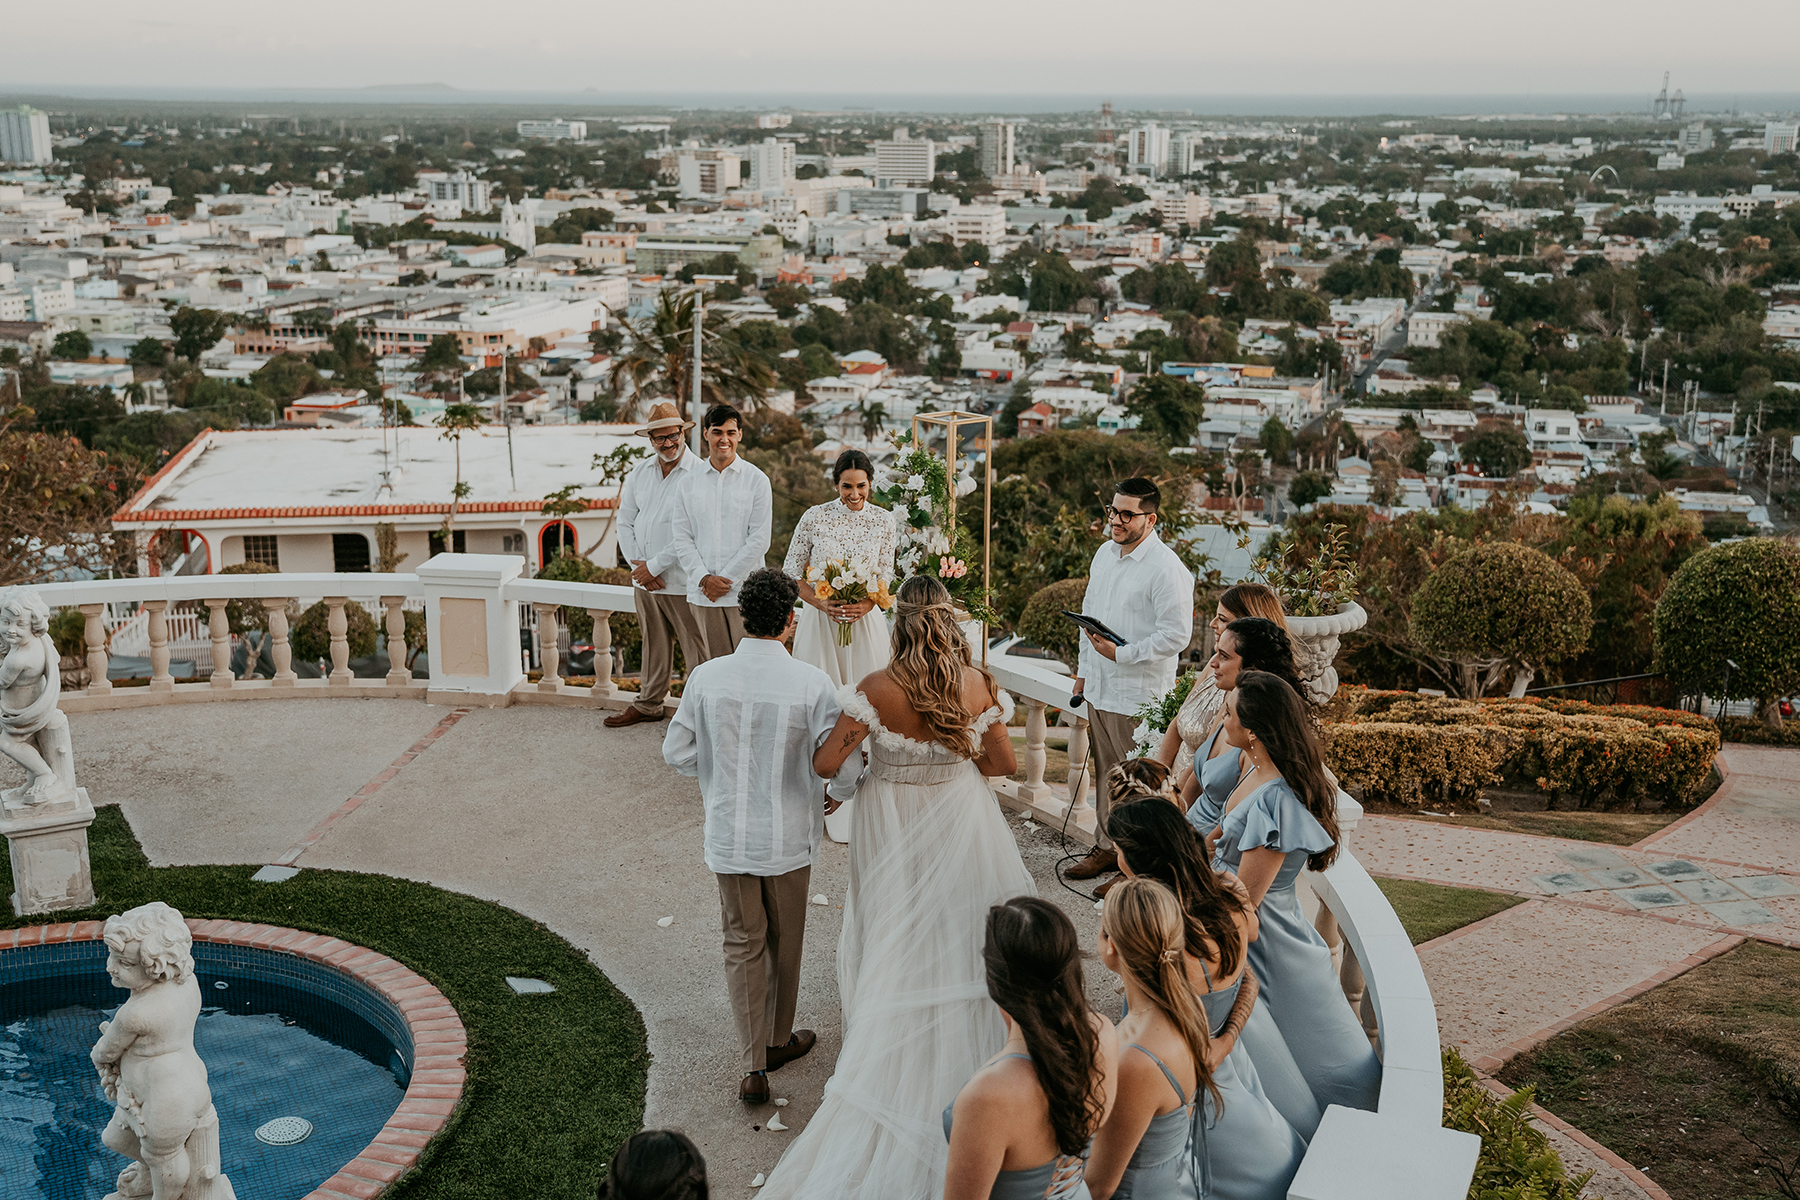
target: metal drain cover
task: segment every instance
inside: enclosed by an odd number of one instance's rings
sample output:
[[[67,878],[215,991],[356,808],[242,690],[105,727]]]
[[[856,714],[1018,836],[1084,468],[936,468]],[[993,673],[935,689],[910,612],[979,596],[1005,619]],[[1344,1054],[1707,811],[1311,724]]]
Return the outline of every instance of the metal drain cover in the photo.
[[[304,1118],[293,1116],[274,1118],[254,1130],[254,1136],[263,1143],[274,1146],[296,1145],[306,1140],[314,1130],[313,1124]]]

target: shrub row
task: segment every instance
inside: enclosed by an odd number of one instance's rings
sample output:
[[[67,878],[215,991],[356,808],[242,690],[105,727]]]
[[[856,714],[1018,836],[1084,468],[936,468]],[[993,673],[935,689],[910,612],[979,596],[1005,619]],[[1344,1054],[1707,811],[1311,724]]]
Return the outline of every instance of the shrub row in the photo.
[[[1722,739],[1731,742],[1787,746],[1800,746],[1800,721],[1792,720],[1786,721],[1778,728],[1771,728],[1757,719],[1732,716],[1718,717],[1717,723]]]
[[[1525,1086],[1503,1101],[1487,1090],[1453,1046],[1443,1049],[1444,1093],[1442,1127],[1477,1134],[1482,1142],[1468,1196],[1482,1200],[1583,1200],[1593,1170],[1572,1176],[1545,1134],[1533,1121],[1530,1111],[1536,1089]]]
[[[1342,783],[1360,788],[1365,798],[1416,806],[1430,802],[1470,808],[1482,787],[1502,780],[1532,783],[1564,807],[1614,809],[1690,805],[1718,750],[1719,731],[1709,719],[1676,710],[1525,699],[1464,700],[1344,687],[1326,711],[1330,763]]]

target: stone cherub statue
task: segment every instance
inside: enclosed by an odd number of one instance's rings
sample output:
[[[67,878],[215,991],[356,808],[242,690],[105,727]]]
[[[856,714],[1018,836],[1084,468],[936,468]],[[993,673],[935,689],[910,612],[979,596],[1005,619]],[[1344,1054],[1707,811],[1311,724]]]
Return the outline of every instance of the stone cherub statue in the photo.
[[[108,918],[102,934],[108,949],[107,971],[114,985],[132,993],[111,1020],[100,1024],[101,1037],[90,1055],[115,1111],[101,1138],[106,1147],[135,1161],[121,1172],[109,1200],[235,1200],[235,1193],[220,1168],[218,1118],[211,1099],[206,1066],[193,1047],[194,1027],[203,1003],[191,953],[192,937],[180,913],[159,901]]]
[[[29,775],[25,786],[0,793],[5,808],[12,810],[77,800],[68,719],[57,706],[60,695],[60,656],[48,632],[49,608],[35,592],[21,586],[0,590],[0,641],[4,641],[5,655],[0,661],[0,752],[22,765]]]

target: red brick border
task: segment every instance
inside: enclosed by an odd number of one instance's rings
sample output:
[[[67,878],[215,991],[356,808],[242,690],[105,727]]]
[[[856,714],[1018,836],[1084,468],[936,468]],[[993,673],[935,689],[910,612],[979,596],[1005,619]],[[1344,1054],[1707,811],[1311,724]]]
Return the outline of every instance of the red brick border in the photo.
[[[1730,769],[1723,756],[1725,745],[1723,742],[1713,764],[1721,776],[1720,785],[1708,799],[1676,820],[1625,848],[1642,851],[1650,849],[1655,842],[1692,823],[1728,797],[1734,789],[1736,773]]]
[[[1721,938],[1676,963],[1621,991],[1585,1007],[1545,1028],[1509,1043],[1497,1052],[1483,1055],[1471,1061],[1470,1065],[1478,1071],[1490,1073],[1497,1070],[1512,1057],[1532,1049],[1588,1018],[1602,1013],[1626,1002],[1736,947],[1747,939],[1741,935],[1733,934]]]
[[[435,986],[402,964],[378,952],[331,937],[288,928],[219,920],[188,920],[193,940],[280,951],[330,966],[358,980],[396,1006],[408,1024],[415,1046],[410,1082],[397,1109],[371,1143],[304,1200],[372,1200],[417,1166],[424,1148],[447,1127],[461,1100],[465,1078],[466,1033],[456,1010]],[[71,924],[37,925],[0,931],[0,950],[33,945],[101,940],[103,922],[87,921]]]

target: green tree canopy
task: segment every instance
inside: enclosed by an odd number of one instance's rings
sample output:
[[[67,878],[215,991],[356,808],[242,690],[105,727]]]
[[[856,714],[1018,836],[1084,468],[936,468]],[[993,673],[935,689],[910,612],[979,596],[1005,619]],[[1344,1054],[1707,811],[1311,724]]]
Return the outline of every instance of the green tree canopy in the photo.
[[[1304,507],[1330,495],[1334,490],[1330,479],[1322,472],[1309,470],[1297,473],[1291,482],[1287,494],[1289,501],[1297,507]]]
[[[1654,611],[1656,663],[1679,687],[1727,697],[1756,699],[1765,724],[1780,725],[1778,698],[1800,691],[1800,547],[1774,538],[1754,538],[1707,547],[1677,568]],[[1737,664],[1727,683],[1728,659]]]
[[[1531,464],[1531,452],[1529,443],[1524,434],[1510,423],[1489,421],[1481,423],[1474,434],[1462,443],[1459,449],[1461,460],[1478,466],[1487,477],[1501,479],[1514,477]]]
[[[78,329],[63,331],[55,336],[51,352],[53,358],[67,360],[85,360],[92,357],[93,351],[91,340],[86,332]]]
[[[1456,662],[1462,696],[1478,698],[1510,671],[1513,675],[1511,695],[1522,696],[1543,664],[1574,654],[1586,645],[1593,623],[1591,600],[1578,578],[1544,552],[1511,542],[1478,544],[1448,560],[1422,584],[1412,602],[1412,632],[1426,649]]]
[[[1261,259],[1254,245],[1248,242],[1235,239],[1212,246],[1206,259],[1205,278],[1209,286],[1230,288],[1245,282],[1261,282]]]
[[[1137,418],[1138,429],[1168,445],[1187,446],[1191,444],[1203,418],[1205,394],[1202,387],[1188,379],[1158,373],[1144,376],[1129,393],[1124,406],[1128,415]]]
[[[222,339],[234,323],[232,315],[209,309],[198,309],[183,305],[170,318],[171,329],[175,336],[174,351],[177,356],[193,362]]]

